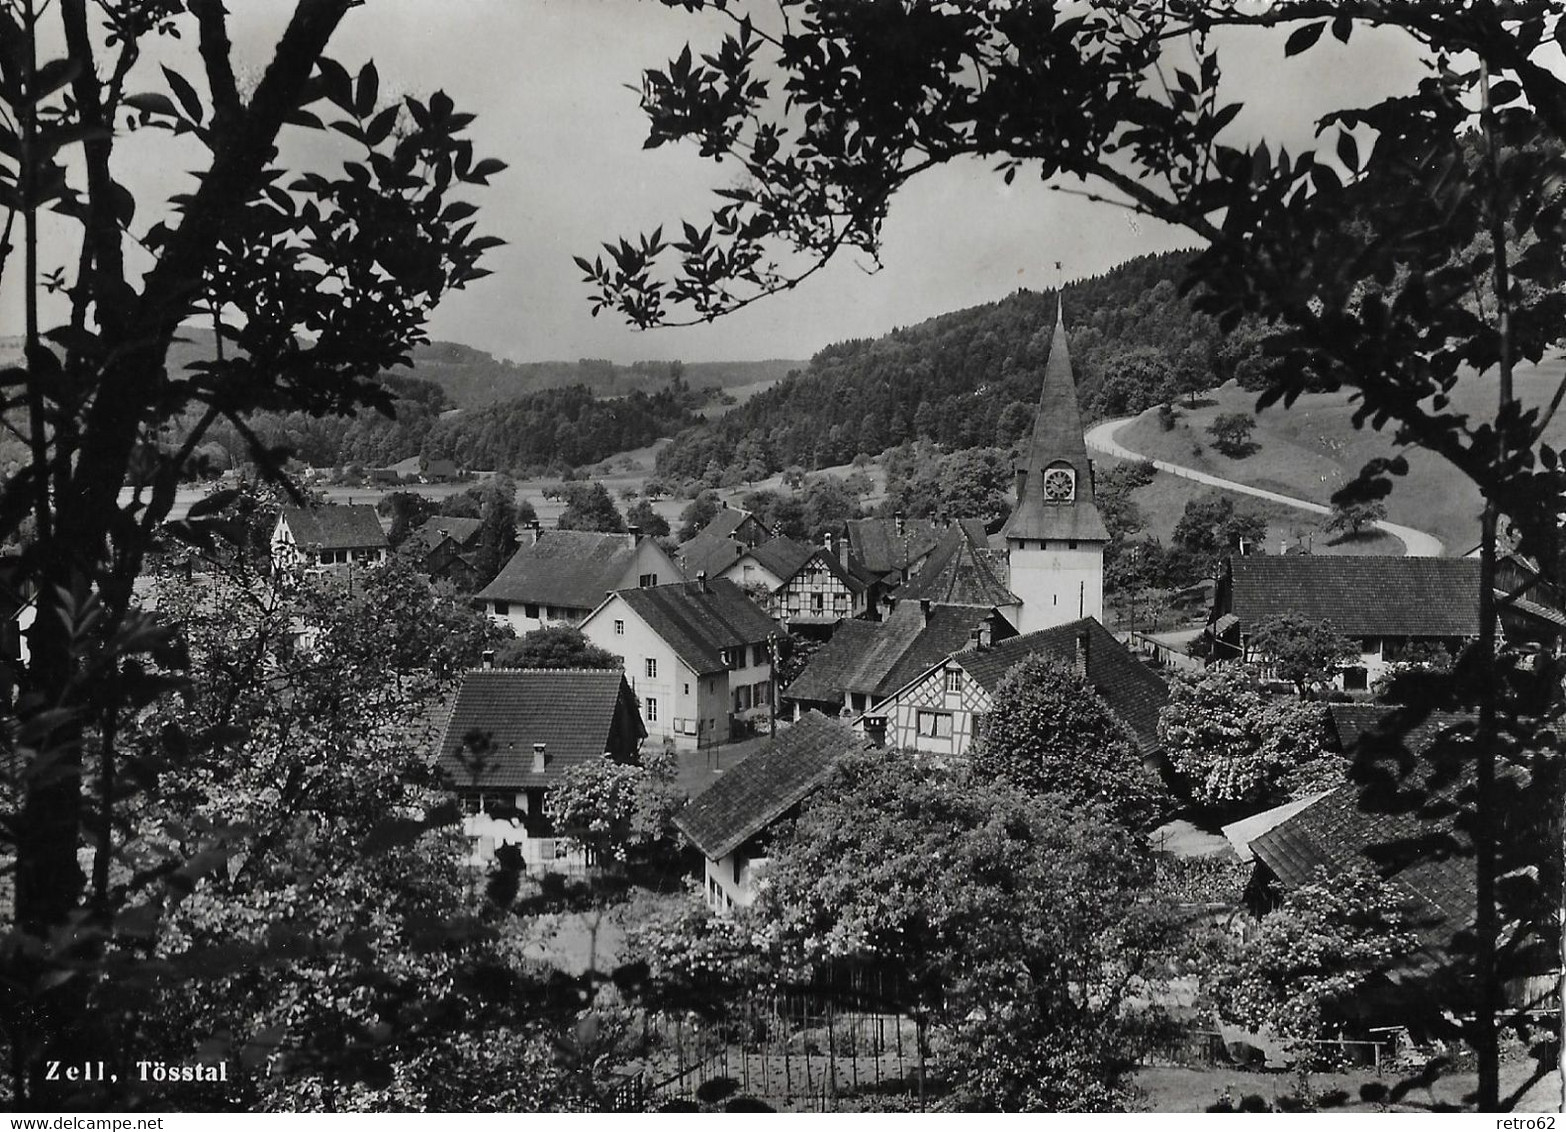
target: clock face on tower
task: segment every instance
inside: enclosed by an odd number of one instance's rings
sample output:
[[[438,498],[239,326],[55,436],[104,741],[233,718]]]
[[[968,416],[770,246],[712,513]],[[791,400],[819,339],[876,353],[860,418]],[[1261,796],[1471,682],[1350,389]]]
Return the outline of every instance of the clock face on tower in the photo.
[[[1045,471],[1043,482],[1043,491],[1045,500],[1055,503],[1072,502],[1075,494],[1075,478],[1072,470],[1065,468],[1052,468]]]

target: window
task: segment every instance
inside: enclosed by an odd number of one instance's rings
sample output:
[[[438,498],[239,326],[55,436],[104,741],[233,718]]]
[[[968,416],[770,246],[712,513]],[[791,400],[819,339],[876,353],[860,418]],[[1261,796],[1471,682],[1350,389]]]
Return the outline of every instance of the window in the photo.
[[[656,698],[647,696],[644,700],[645,717],[647,722],[656,722],[658,718],[658,707]]]
[[[962,689],[962,671],[953,669],[945,671],[945,689],[947,693],[960,692]]]
[[[733,649],[726,650],[723,657],[725,665],[729,670],[737,670],[745,666],[745,659],[746,651],[744,646],[739,646]]]
[[[752,698],[754,706],[759,707],[767,706],[771,700],[771,681],[763,681],[755,684],[752,689]]]
[[[624,635],[625,627],[624,621],[620,619],[616,619],[613,623],[613,630],[615,635]]]
[[[1356,666],[1346,668],[1342,670],[1344,689],[1348,691],[1362,691],[1367,689],[1368,685],[1367,669]]]
[[[734,698],[734,706],[736,712],[741,712],[749,709],[751,705],[751,690],[749,686],[741,685],[735,689]]]
[[[919,736],[934,738],[950,738],[952,734],[952,715],[948,712],[918,711],[916,715],[916,729]]]
[[[824,595],[819,592],[811,592],[811,608],[812,612],[819,613],[823,611],[824,607]]]
[[[690,686],[688,682],[683,683],[683,694],[688,696],[690,693]]]
[[[850,700],[851,710],[856,711],[863,711],[866,707],[866,695],[862,693],[851,693]]]
[[[657,678],[657,662],[655,658],[647,658],[645,661],[645,676],[648,678]]]
[[[526,617],[532,619],[539,619],[539,606],[535,603],[526,603],[524,609]]]
[[[762,644],[757,644],[752,646],[752,666],[760,666],[768,663],[768,650],[766,645]]]
[[[510,603],[505,601],[495,601],[493,604],[495,614],[499,616],[505,616],[509,615]]]
[[[658,582],[658,576],[655,572],[648,574],[643,574],[639,576],[639,588],[649,588],[657,586]]]
[[[1077,540],[1073,539],[1068,541],[1068,549],[1074,550],[1078,548]]]

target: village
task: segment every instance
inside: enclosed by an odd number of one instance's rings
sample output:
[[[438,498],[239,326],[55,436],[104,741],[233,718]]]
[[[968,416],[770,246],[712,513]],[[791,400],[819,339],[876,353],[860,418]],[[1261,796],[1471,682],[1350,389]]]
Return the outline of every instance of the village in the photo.
[[[58,1128],[65,1112],[799,1114],[1559,1112],[1562,1102],[1566,603],[1566,9],[1542,0],[1127,4],[1119,0],[473,0],[0,0],[0,1106]]]
[[[1446,673],[1480,630],[1477,558],[1269,553],[1261,546],[1231,545],[1181,628],[1138,630],[1106,605],[1104,555],[1111,536],[1100,513],[1059,301],[1034,424],[1016,451],[1014,501],[1002,523],[890,515],[846,520],[810,543],[778,533],[746,510],[723,504],[685,539],[520,523],[499,570],[480,564],[484,519],[436,514],[387,538],[391,516],[368,503],[282,504],[257,550],[265,564],[240,582],[242,556],[205,557],[187,547],[137,584],[146,607],[256,600],[283,620],[288,651],[312,657],[330,646],[330,608],[400,571],[467,607],[467,668],[420,685],[401,726],[420,736],[437,797],[453,799],[468,887],[507,908],[547,909],[528,946],[534,958],[588,980],[638,962],[704,1000],[704,1025],[670,1036],[681,1015],[608,984],[592,997],[643,1011],[659,1037],[614,1065],[616,1105],[667,1109],[727,1102],[826,1111],[937,1095],[953,1037],[935,1025],[895,951],[824,954],[780,979],[748,981],[703,965],[680,970],[669,936],[711,948],[739,967],[765,962],[726,932],[794,914],[770,881],[775,858],[810,860],[811,815],[855,802],[848,767],[879,759],[937,777],[943,788],[998,784],[1133,833],[1146,867],[1117,899],[1161,906],[1178,926],[1126,992],[1167,1020],[1126,1053],[1128,1069],[1190,1103],[1296,1105],[1353,1084],[1356,1104],[1385,1099],[1383,1080],[1451,1054],[1419,981],[1440,965],[1474,916],[1473,877],[1462,857],[1387,861],[1388,844],[1457,832],[1450,815],[1365,811],[1349,769],[1425,677]],[[1529,560],[1513,553],[1495,580],[1504,638],[1546,656],[1560,653],[1566,609]],[[1558,1011],[1559,961],[1543,948],[1507,990],[1511,1004],[1542,1021]],[[1337,960],[1282,960],[1270,949],[1304,918],[1341,935]],[[1320,901],[1343,886],[1414,927],[1365,930],[1366,906]],[[934,877],[909,914],[926,927],[940,885],[978,881]],[[833,854],[895,853],[886,833]],[[1409,741],[1418,759],[1440,731],[1425,723]],[[10,640],[21,650],[29,607],[20,603]],[[1330,977],[1352,994],[1311,992],[1310,979]],[[1179,956],[1228,949],[1206,970]],[[922,827],[934,845],[963,832]],[[1364,960],[1371,948],[1391,948],[1392,962]],[[428,481],[455,479],[457,469],[434,467]]]

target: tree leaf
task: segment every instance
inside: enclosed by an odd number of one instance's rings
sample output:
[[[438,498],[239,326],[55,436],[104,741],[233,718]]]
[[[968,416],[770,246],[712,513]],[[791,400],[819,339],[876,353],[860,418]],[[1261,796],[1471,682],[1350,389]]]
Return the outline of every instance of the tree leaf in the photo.
[[[199,97],[191,84],[177,72],[165,65],[162,70],[170,86],[189,119],[198,126],[203,120],[204,110]]]
[[[1290,57],[1308,50],[1319,40],[1326,26],[1325,21],[1306,25],[1295,30],[1289,37],[1285,45],[1285,56]]]

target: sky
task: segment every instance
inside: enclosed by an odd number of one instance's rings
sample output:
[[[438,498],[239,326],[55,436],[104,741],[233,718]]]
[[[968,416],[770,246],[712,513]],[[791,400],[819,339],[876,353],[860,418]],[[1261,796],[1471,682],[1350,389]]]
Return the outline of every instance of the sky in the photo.
[[[431,318],[431,337],[462,342],[519,361],[597,358],[702,361],[808,357],[831,341],[876,335],[963,307],[996,300],[1019,288],[1053,286],[1057,259],[1068,278],[1098,274],[1135,255],[1191,245],[1186,235],[1124,210],[1053,191],[1024,176],[1007,188],[985,163],[969,162],[924,173],[895,199],[886,226],[881,272],[846,257],[799,288],[701,327],[635,331],[605,312],[594,319],[574,255],[594,255],[604,241],[706,215],[714,203],[709,191],[734,175],[683,145],[643,150],[646,129],[635,88],[643,68],[661,65],[685,44],[715,45],[729,24],[720,17],[691,15],[649,0],[372,0],[348,14],[330,52],[352,70],[374,57],[384,94],[445,92],[477,119],[470,131],[478,154],[499,157],[510,165],[478,196],[480,229],[508,241],[484,260],[494,275],[446,299]],[[1314,121],[1328,110],[1408,88],[1424,73],[1409,44],[1396,33],[1358,33],[1346,47],[1328,38],[1306,55],[1285,61],[1281,33],[1246,31],[1222,42],[1225,87],[1247,106],[1230,130],[1237,141],[1262,136],[1293,151],[1311,143]],[[118,144],[116,171],[147,202],[188,187],[181,171],[197,167],[203,154],[159,135],[138,135]],[[292,5],[284,0],[229,0],[240,75],[259,75]],[[20,297],[13,285],[0,292],[0,336],[21,333]],[[65,228],[49,228],[42,239],[44,269],[70,262]],[[188,42],[157,44],[150,60],[188,65]],[[142,68],[144,83],[161,90],[156,67]],[[142,228],[157,215],[143,207],[135,225]]]

